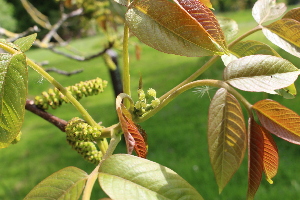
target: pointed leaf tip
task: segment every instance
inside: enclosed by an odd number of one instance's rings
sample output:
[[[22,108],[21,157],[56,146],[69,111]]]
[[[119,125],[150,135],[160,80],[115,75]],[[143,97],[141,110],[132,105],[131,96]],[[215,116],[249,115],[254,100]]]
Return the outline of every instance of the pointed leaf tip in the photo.
[[[258,189],[261,182],[263,170],[264,143],[263,132],[263,131],[261,127],[255,122],[253,118],[250,118],[248,122],[250,124],[248,125],[249,131],[249,137],[250,137],[248,141],[249,142],[248,147],[249,148],[248,152],[249,156],[248,163],[248,184],[247,199],[254,199],[254,197]]]
[[[242,111],[240,106],[237,100],[230,94],[224,89],[219,89],[215,95],[212,100],[209,108],[208,131],[208,138],[209,154],[211,163],[219,188],[219,192],[221,192],[236,171],[239,167],[243,159],[246,147],[246,131],[244,119]]]
[[[22,52],[25,52],[30,49],[30,48],[36,39],[37,35],[35,32],[34,34],[32,34],[28,36],[17,39],[14,43],[14,44],[18,46]]]
[[[224,71],[224,78],[228,83],[237,88],[245,91],[260,92],[266,92],[274,94],[274,90],[282,88],[287,87],[293,83],[297,79],[300,72],[298,68],[297,68],[289,61],[279,57],[268,55],[252,55],[250,56],[243,57],[233,61],[228,64]]]

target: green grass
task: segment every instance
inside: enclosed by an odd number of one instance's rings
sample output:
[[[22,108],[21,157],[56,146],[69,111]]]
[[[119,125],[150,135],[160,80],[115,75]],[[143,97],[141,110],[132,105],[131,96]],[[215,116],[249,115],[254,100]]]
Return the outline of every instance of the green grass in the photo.
[[[184,178],[200,192],[205,199],[214,200],[245,199],[247,188],[247,154],[241,167],[221,194],[218,194],[218,190],[209,160],[207,142],[207,117],[209,102],[208,94],[201,97],[192,91],[187,91],[168,105],[154,117],[140,124],[147,131],[149,143],[149,159],[171,168]],[[17,144],[1,150],[0,179],[0,200],[21,199],[39,182],[51,174],[67,166],[76,166],[90,173],[95,166],[86,162],[66,143],[64,134],[47,122],[32,114],[27,112],[22,132],[23,132],[22,140]],[[191,74],[210,58],[190,58],[165,54],[157,51],[146,46],[142,45],[142,55],[141,60],[136,60],[133,48],[130,48],[131,72],[133,97],[137,99],[135,91],[137,90],[139,77],[143,76],[144,89],[155,88],[159,97]],[[280,163],[278,175],[274,179],[274,185],[269,185],[264,179],[255,199],[295,199],[300,198],[300,171],[298,167],[300,147],[276,138],[280,156]],[[98,77],[109,80],[108,72],[101,58],[85,62],[79,62],[73,61],[45,50],[34,49],[28,52],[27,56],[39,62],[46,60],[50,61],[50,66],[66,70],[84,69],[83,73],[69,77],[53,74],[55,78],[65,86],[73,84],[79,81],[91,79]],[[110,84],[105,92],[97,96],[84,99],[81,102],[95,119],[102,122],[104,126],[109,126],[117,122],[114,103],[114,96]],[[285,100],[278,96],[267,95],[260,93],[243,93],[251,104],[266,97],[272,98],[300,113],[299,97],[292,100]],[[51,85],[34,71],[29,69],[29,99],[39,94]],[[72,46],[82,49],[85,55],[97,50],[101,43],[99,36],[73,41]],[[66,120],[81,115],[70,105],[65,105],[59,109],[50,112]],[[221,79],[224,66],[220,60],[211,69],[203,74],[200,78],[210,78]],[[248,10],[246,18],[244,13],[235,14],[232,18],[237,19],[244,31],[254,26]],[[92,200],[104,196],[96,182]],[[283,56],[291,60],[297,67],[298,59],[285,53]],[[116,151],[125,153],[125,146],[122,142]],[[212,89],[209,96],[212,97],[216,89]]]

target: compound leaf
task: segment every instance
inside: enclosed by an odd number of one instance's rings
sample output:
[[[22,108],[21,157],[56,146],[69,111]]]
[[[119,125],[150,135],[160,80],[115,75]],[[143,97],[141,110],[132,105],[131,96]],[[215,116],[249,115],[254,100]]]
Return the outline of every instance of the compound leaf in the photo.
[[[99,169],[99,182],[102,188],[110,198],[116,200],[149,199],[174,200],[177,199],[192,199],[203,200],[202,196],[188,183],[176,173],[170,169],[157,163],[141,158],[130,155],[123,154],[115,154],[104,160]]]
[[[23,123],[25,111],[25,107],[27,92],[27,84],[28,78],[27,69],[26,58],[24,54],[17,54],[13,55],[7,54],[0,54],[0,148],[4,148],[8,146],[19,134]]]
[[[259,101],[253,105],[253,109],[255,110],[262,125],[265,128],[270,132],[275,135],[291,143],[300,144],[300,116],[296,113],[275,101],[266,99]]]
[[[209,153],[211,162],[213,169],[219,188],[220,193],[236,171],[239,167],[242,161],[246,147],[246,131],[244,119],[242,111],[240,106],[237,100],[230,94],[224,89],[219,89],[212,100],[209,108],[208,129],[208,139]]]
[[[84,188],[88,175],[82,170],[75,167],[68,167],[56,172],[45,179],[33,188],[27,195],[24,199],[25,200],[47,199],[68,200],[74,200],[79,199]]]
[[[247,56],[233,61],[228,64],[224,71],[224,79],[233,86],[244,91],[261,92],[275,93],[274,90],[290,86],[297,79],[300,72],[292,63],[287,60],[275,56],[267,55],[254,55],[250,56]]]
[[[207,56],[217,54],[223,54],[227,51],[226,48],[225,38],[217,20],[211,10],[198,0],[176,0],[175,3],[165,0],[156,1],[150,0],[137,0],[132,2],[125,16],[126,22],[133,33],[137,37],[144,43],[162,52],[179,55],[193,57]]]

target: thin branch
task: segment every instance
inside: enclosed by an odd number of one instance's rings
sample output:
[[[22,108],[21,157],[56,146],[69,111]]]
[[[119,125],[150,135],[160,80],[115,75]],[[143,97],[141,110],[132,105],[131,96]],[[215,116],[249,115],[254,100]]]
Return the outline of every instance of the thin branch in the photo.
[[[51,38],[56,34],[57,34],[57,31],[66,20],[73,17],[78,16],[83,14],[83,8],[78,8],[80,9],[75,10],[68,14],[62,14],[62,17],[61,18],[56,24],[52,26],[50,31],[49,32],[43,39],[41,42],[46,44],[50,42]]]
[[[27,30],[21,33],[14,33],[7,30],[1,27],[0,28],[0,34],[3,35],[7,36],[8,37],[7,41],[10,42],[12,42],[18,39],[19,38],[23,37],[29,34],[29,33],[33,33],[38,32],[41,30],[36,26],[34,26],[27,29]]]
[[[90,60],[97,57],[101,56],[106,53],[106,51],[110,49],[111,47],[112,49],[113,43],[114,42],[109,42],[108,46],[106,47],[101,51],[97,53],[86,57],[75,55],[69,54],[59,50],[52,47],[49,47],[49,49],[53,52],[64,56],[78,61],[85,61]]]
[[[70,72],[58,69],[54,67],[50,68],[45,68],[45,71],[48,72],[54,72],[62,75],[69,76],[83,72],[83,69],[75,70]]]
[[[26,102],[25,109],[39,116],[47,121],[51,123],[57,127],[62,131],[65,132],[65,126],[67,125],[67,121],[66,121],[55,116],[39,108],[35,105],[33,100],[31,100],[27,99]]]

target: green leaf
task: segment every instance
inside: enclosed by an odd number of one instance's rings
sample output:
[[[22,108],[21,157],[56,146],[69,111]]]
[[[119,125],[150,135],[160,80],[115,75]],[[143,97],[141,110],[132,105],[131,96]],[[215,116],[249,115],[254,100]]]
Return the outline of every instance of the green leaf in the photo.
[[[254,5],[252,11],[252,15],[258,24],[261,24],[268,21],[273,20],[279,17],[285,12],[287,8],[284,3],[280,3],[276,4],[276,1],[272,0],[258,0]]]
[[[37,34],[35,32],[34,34],[21,38],[18,39],[13,43],[18,46],[22,52],[24,52],[30,49],[30,48],[36,39]]]
[[[45,179],[33,188],[27,195],[23,200],[34,200],[38,199],[40,200],[45,199],[67,200],[74,200],[79,199],[84,188],[88,175],[82,170],[75,167],[67,167],[54,173]]]
[[[295,96],[297,93],[297,91],[294,83],[289,86],[278,90],[275,90],[276,93],[282,96],[287,99],[291,99],[295,98]]]
[[[245,91],[260,92],[266,92],[274,94],[274,90],[286,87],[294,83],[300,73],[300,71],[290,62],[284,59],[277,57],[269,55],[254,55],[248,56],[233,61],[225,68],[224,73],[224,80],[231,84],[233,86],[237,88]]]
[[[246,41],[241,41],[237,43],[229,48],[234,55],[240,58],[243,57],[258,54],[271,55],[279,57],[281,56],[272,48],[266,44],[263,43],[258,41],[252,40],[248,40]]]
[[[28,77],[27,71],[26,58],[24,54],[16,54],[12,56],[9,54],[0,54],[0,148],[4,148],[8,146],[18,135],[21,129],[22,124],[24,119],[26,98],[27,94],[27,85]]]
[[[187,182],[172,170],[157,163],[141,158],[126,154],[115,154],[104,160],[99,169],[99,182],[102,188],[111,199],[118,200],[127,200],[158,199],[162,200],[191,199],[200,200],[204,198]]]
[[[19,47],[16,45],[12,43],[7,41],[8,40],[2,39],[0,39],[0,43],[1,43],[10,47],[16,50],[21,51]]]
[[[126,14],[125,18],[130,30],[144,43],[162,52],[179,55],[193,57],[207,56],[217,54],[223,54],[227,51],[223,33],[213,13],[198,0],[183,1],[179,0],[174,3],[167,0],[154,1],[152,0],[137,0],[132,2]]]
[[[243,159],[246,147],[246,131],[244,119],[242,111],[240,106],[237,100],[230,94],[224,89],[219,89],[212,100],[209,108],[208,125],[208,139],[209,153],[211,162],[213,169],[219,188],[219,192],[221,192],[236,171],[239,167]]]

